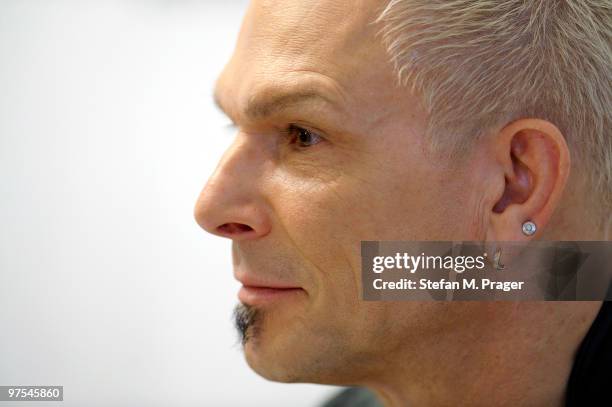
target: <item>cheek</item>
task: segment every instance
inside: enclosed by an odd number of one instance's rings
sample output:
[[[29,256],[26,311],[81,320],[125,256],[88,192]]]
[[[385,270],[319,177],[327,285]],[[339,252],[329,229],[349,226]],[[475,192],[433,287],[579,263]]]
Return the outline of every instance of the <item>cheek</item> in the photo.
[[[334,306],[343,307],[349,306],[359,298],[360,282],[360,241],[363,235],[359,231],[363,211],[352,182],[345,176],[337,176],[332,179],[308,178],[290,178],[285,174],[282,179],[283,183],[276,187],[271,197],[274,212],[279,225],[278,238],[283,239],[297,257],[296,262],[302,266],[306,279],[312,282],[317,299],[317,303],[324,302],[326,307]]]
[[[298,170],[284,171],[279,169],[267,179],[268,198],[273,208],[279,231],[277,235],[297,257],[295,261],[305,269],[306,278],[316,280],[315,286],[322,290],[331,290],[349,298],[358,298],[361,280],[360,241],[365,240],[445,240],[452,236],[452,219],[461,219],[450,211],[453,201],[443,174],[437,173],[424,163],[412,163],[399,153],[398,158],[380,159],[345,160],[333,167],[311,164],[308,168],[304,165]]]

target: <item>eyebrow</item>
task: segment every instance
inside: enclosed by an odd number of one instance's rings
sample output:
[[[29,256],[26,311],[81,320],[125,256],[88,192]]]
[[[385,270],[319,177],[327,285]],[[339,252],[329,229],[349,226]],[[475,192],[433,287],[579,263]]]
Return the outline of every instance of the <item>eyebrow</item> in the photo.
[[[289,108],[293,108],[311,102],[325,103],[337,109],[337,105],[334,100],[319,92],[310,88],[298,90],[290,90],[284,89],[279,91],[275,89],[258,93],[253,95],[249,98],[244,111],[244,115],[251,121],[262,120]],[[213,98],[216,106],[227,115],[231,117],[230,112],[224,107],[219,89],[214,89]]]

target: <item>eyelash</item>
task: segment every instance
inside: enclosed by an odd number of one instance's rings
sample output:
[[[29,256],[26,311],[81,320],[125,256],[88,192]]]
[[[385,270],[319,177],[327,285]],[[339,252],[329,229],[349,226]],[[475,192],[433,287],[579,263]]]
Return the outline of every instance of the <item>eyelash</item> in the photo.
[[[295,124],[290,124],[284,132],[289,139],[291,144],[297,144],[297,148],[304,149],[311,147],[323,141],[323,137],[315,132]],[[306,134],[312,137],[316,137],[318,140],[317,142],[305,145],[299,140],[299,137]]]
[[[282,134],[289,140],[289,144],[293,145],[297,144],[296,149],[306,149],[315,145],[319,143],[324,140],[323,136],[314,131],[312,131],[296,124],[289,124],[283,131],[282,129]],[[300,144],[299,137],[301,135],[305,133],[317,138],[318,141],[309,145]],[[238,130],[238,126],[233,122],[229,122],[231,123],[226,123],[223,127],[225,132],[229,134],[234,134]]]

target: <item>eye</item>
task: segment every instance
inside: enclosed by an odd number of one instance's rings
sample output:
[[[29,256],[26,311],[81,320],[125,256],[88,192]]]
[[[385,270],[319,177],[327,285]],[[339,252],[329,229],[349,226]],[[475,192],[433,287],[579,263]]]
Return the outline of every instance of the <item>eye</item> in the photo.
[[[290,139],[291,144],[296,144],[300,147],[305,148],[310,147],[322,141],[324,139],[316,133],[309,130],[293,124],[288,127],[288,132]]]

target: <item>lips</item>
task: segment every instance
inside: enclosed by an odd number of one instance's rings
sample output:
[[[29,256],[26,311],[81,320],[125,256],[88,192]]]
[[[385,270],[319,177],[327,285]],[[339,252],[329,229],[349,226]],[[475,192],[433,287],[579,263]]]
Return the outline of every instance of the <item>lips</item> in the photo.
[[[235,278],[244,286],[265,288],[284,289],[301,288],[297,285],[291,284],[278,281],[274,281],[263,278],[256,277],[249,275],[235,275]]]
[[[238,293],[238,299],[243,303],[250,305],[265,305],[280,301],[287,300],[293,298],[297,295],[304,293],[304,291],[301,287],[277,281],[268,281],[250,276],[241,276],[236,279],[241,282],[242,286]]]

